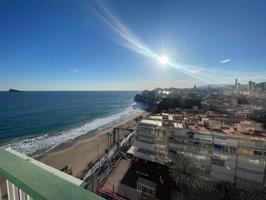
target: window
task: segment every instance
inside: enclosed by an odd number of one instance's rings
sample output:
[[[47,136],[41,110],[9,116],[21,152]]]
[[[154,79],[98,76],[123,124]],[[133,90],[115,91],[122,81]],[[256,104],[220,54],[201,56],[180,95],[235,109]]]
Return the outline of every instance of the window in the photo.
[[[172,153],[176,154],[176,151],[171,149],[169,149],[169,153]]]
[[[195,145],[199,145],[200,143],[195,141],[194,143]]]
[[[234,147],[230,147],[230,153],[235,153],[236,152],[236,148]]]
[[[254,155],[258,156],[262,156],[264,154],[262,153],[264,152],[260,151],[255,150],[254,153]]]
[[[212,158],[212,164],[214,164],[220,166],[225,166],[225,161],[217,158]]]
[[[211,146],[213,145],[209,144],[203,144],[202,147],[206,148],[211,149]]]
[[[225,146],[221,146],[221,151],[224,152],[228,152],[229,147]]]
[[[214,150],[223,152],[228,153],[235,153],[236,151],[236,147],[232,147],[220,145],[221,144],[214,144],[213,146]]]
[[[222,145],[216,144],[213,145],[214,150],[220,150],[222,147]]]

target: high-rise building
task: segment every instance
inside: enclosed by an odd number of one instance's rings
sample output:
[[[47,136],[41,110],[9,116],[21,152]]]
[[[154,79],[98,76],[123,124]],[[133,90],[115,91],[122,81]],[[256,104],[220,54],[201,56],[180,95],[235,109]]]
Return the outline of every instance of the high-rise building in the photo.
[[[248,90],[251,91],[252,89],[252,81],[249,81],[248,86]]]
[[[237,88],[238,84],[238,79],[236,77],[235,82],[235,88]]]
[[[235,93],[238,93],[239,87],[238,79],[236,77],[235,82]]]

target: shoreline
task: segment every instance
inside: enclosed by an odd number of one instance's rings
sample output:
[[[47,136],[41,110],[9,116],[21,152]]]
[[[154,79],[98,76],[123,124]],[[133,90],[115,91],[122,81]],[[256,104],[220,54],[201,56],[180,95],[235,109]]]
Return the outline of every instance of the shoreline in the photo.
[[[143,112],[137,115],[126,120],[113,125],[113,126],[102,129],[96,129],[78,137],[73,140],[63,143],[39,156],[34,158],[50,166],[57,168],[59,170],[68,165],[70,166],[72,170],[73,176],[78,176],[82,170],[86,168],[87,164],[97,159],[97,156],[102,154],[108,147],[108,143],[106,134],[112,132],[114,128],[121,127],[126,128],[130,128],[134,127],[136,123],[135,119],[141,116],[143,117],[147,115],[147,112],[143,111]],[[123,139],[125,135],[129,134],[129,130],[119,130],[119,139]]]
[[[65,126],[60,128],[56,128],[53,130],[43,128],[42,130],[38,131],[38,133],[34,132],[33,134],[21,134],[21,136],[8,139],[0,141],[0,147],[7,148],[11,148],[24,154],[34,158],[37,158],[48,152],[52,151],[55,149],[62,148],[66,146],[71,145],[78,140],[82,138],[87,138],[89,134],[92,136],[95,134],[107,129],[118,125],[145,112],[145,105],[134,103],[117,112],[111,113],[107,115],[95,117],[95,118],[87,121],[83,121],[71,124],[72,123],[65,124]]]

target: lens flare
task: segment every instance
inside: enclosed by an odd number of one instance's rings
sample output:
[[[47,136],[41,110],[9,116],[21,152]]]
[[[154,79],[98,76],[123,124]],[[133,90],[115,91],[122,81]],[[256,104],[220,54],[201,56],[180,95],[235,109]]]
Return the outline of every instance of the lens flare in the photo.
[[[159,63],[162,65],[166,65],[170,63],[169,60],[169,58],[165,55],[161,55],[163,56],[159,56],[158,59]]]
[[[154,51],[149,48],[146,44],[138,39],[135,34],[132,33],[116,16],[100,1],[96,1],[96,5],[92,6],[92,9],[96,14],[113,32],[117,36],[116,40],[117,40],[119,44],[135,52],[146,56],[147,57],[154,59],[162,65],[164,66],[167,65],[193,78],[202,81],[206,83],[218,83],[218,81],[211,78],[205,75],[200,72],[202,70],[197,70],[197,67],[186,67],[186,65],[181,64],[177,62],[171,60],[165,55],[160,55]]]

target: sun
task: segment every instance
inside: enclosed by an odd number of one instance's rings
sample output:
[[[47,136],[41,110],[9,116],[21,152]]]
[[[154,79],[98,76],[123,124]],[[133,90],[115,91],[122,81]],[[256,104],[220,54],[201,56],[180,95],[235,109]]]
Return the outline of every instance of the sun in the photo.
[[[169,58],[165,55],[160,56],[158,58],[158,62],[159,60],[160,64],[165,65],[169,64]]]

